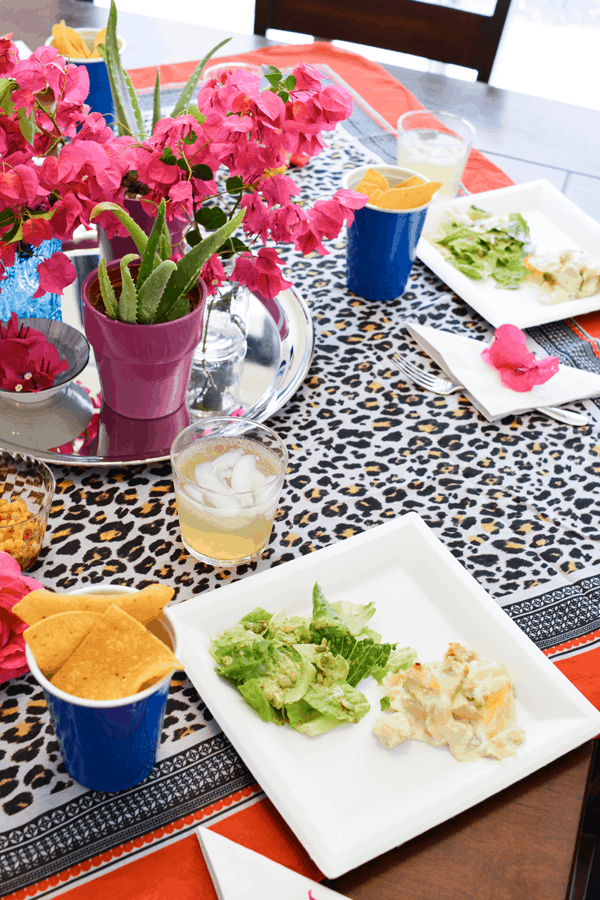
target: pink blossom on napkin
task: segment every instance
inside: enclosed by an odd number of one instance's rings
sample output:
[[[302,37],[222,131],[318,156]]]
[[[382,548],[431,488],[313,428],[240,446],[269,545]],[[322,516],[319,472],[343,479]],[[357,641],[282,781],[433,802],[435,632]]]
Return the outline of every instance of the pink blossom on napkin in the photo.
[[[498,371],[502,383],[510,389],[519,392],[528,392],[536,385],[545,383],[559,371],[559,361],[557,357],[549,357],[539,360],[526,348],[526,335],[514,325],[506,324],[495,330],[495,339],[491,346],[483,350],[481,355],[487,364]]]
[[[12,612],[12,608],[25,596],[32,591],[44,587],[36,579],[23,575],[17,561],[9,554],[3,551],[0,554],[0,684],[13,678],[26,674],[29,670],[25,653],[25,643],[22,633],[29,626]]]

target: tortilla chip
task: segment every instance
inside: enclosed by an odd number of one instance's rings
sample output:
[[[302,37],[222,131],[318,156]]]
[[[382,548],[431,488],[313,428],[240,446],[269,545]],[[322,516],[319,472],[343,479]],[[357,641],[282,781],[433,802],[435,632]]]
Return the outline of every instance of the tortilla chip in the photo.
[[[116,605],[144,625],[159,616],[174,594],[174,589],[163,585],[153,584],[133,594],[112,594],[108,593],[88,594],[57,594],[42,588],[32,591],[13,607],[13,612],[29,625],[32,626],[41,620],[59,613],[77,610],[103,613],[112,605]]]
[[[355,189],[356,191],[364,193],[368,196],[371,196],[368,189],[378,188],[385,191],[389,186],[387,180],[381,173],[371,167],[363,177],[360,183]]]
[[[41,671],[46,675],[55,671],[63,665],[90,631],[93,626],[101,617],[100,613],[84,611],[71,611],[57,614],[44,619],[24,631],[23,635],[30,648]]]
[[[173,671],[184,667],[166,646],[121,608],[113,604],[100,618],[64,665],[55,673],[51,680],[52,684],[60,690],[81,698],[93,700],[112,700],[131,696],[139,692],[142,687],[152,685]]]
[[[425,182],[420,177],[416,176],[411,176],[394,187],[393,189],[406,188],[418,185],[421,185]]]
[[[409,187],[398,187],[389,190],[377,198],[376,205],[380,208],[394,210],[404,210],[415,209],[428,203],[436,192],[442,185],[442,183],[436,182],[429,182],[425,184],[416,185]]]

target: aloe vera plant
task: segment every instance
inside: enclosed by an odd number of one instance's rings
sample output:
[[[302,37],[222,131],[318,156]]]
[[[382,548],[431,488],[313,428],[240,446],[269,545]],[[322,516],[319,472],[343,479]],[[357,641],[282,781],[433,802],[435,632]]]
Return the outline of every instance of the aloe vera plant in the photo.
[[[110,86],[116,113],[116,123],[120,135],[132,135],[142,140],[147,136],[139,103],[129,76],[122,66],[117,37],[117,10],[114,0],[112,0],[107,26],[106,43],[98,48],[106,62]],[[218,44],[200,61],[184,87],[171,114],[173,118],[188,111],[193,92],[198,83],[205,65],[218,49],[232,39],[228,38]],[[161,118],[160,99],[160,81],[158,67],[157,69],[154,92],[151,135],[157,122]]]
[[[168,230],[165,224],[166,205],[162,199],[149,237],[118,203],[106,202],[96,205],[91,214],[92,218],[104,212],[112,212],[127,229],[139,252],[125,256],[120,260],[121,288],[118,296],[110,281],[105,260],[101,260],[98,268],[100,289],[106,313],[111,318],[134,324],[158,324],[181,318],[190,312],[188,296],[196,283],[205,263],[223,244],[243,220],[245,210],[238,212],[231,219],[186,253],[177,263],[170,259],[172,249]],[[139,266],[135,280],[128,265],[139,259]]]

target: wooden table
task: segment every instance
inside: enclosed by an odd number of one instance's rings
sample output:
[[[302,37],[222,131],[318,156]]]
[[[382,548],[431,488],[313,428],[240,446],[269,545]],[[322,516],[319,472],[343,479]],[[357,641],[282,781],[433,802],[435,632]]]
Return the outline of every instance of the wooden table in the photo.
[[[593,758],[593,742],[588,743],[509,789],[444,824],[334,881],[330,885],[354,898],[451,900],[475,895],[478,900],[506,900],[525,894],[550,900],[564,900],[569,894]],[[600,164],[592,135],[600,134],[600,113],[476,84],[468,84],[441,76],[388,67],[423,103],[464,113],[478,125],[477,145],[518,182],[545,176],[600,220],[593,198],[600,199]],[[128,41],[123,63],[129,68],[200,58],[227,33],[124,13],[119,15],[119,30]],[[107,12],[76,0],[5,0],[0,6],[0,33],[10,32],[33,48],[43,43],[49,32],[48,23],[64,18],[70,26],[104,25]],[[271,43],[257,36],[236,36],[220,53],[240,53]]]

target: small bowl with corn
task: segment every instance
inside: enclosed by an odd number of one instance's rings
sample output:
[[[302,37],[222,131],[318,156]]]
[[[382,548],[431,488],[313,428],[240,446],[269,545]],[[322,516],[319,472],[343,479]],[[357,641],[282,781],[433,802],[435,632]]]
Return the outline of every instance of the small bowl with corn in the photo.
[[[55,479],[48,466],[34,457],[18,452],[13,453],[0,449],[0,550],[9,553],[19,564],[23,572],[35,564],[43,545],[49,513],[55,488]]]

